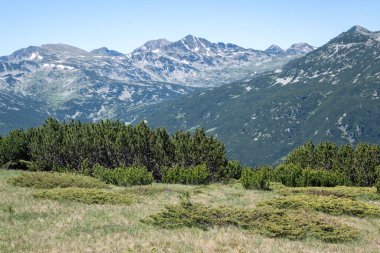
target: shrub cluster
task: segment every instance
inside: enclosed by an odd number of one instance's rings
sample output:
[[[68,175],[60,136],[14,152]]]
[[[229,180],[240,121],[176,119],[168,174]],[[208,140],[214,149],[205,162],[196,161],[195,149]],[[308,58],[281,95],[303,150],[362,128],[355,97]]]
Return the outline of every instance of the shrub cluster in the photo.
[[[42,188],[65,188],[69,187],[86,188],[109,188],[106,184],[95,178],[81,175],[67,173],[47,172],[22,172],[21,174],[15,177],[10,178],[7,183],[17,186],[27,187]]]
[[[257,205],[262,206],[269,206],[273,208],[286,209],[305,209],[305,208],[334,215],[347,215],[359,217],[380,217],[380,208],[376,206],[360,201],[346,198],[341,198],[333,196],[315,196],[311,197],[307,195],[295,195],[293,196],[289,196],[276,198],[266,201],[262,202]]]
[[[380,195],[380,165],[378,166],[377,166],[375,170],[376,172],[377,180],[375,186],[377,189],[377,193],[379,193]]]
[[[85,203],[88,204],[124,204],[128,205],[132,203],[132,199],[128,196],[124,194],[120,193],[103,190],[97,189],[72,188],[71,188],[55,188],[57,189],[40,190],[33,194],[34,197],[39,198],[45,198],[55,200],[67,200]]]
[[[82,165],[87,164],[91,169],[96,163],[108,168],[116,168],[122,166],[130,167],[135,165],[144,166],[152,173],[156,180],[161,180],[162,168],[175,166],[184,167],[191,167],[202,164],[206,164],[210,174],[216,179],[218,169],[226,167],[227,159],[224,144],[213,136],[208,136],[202,128],[196,129],[193,133],[179,131],[170,136],[165,129],[160,128],[153,130],[143,122],[133,126],[117,121],[105,121],[94,123],[82,123],[78,121],[65,122],[61,123],[54,119],[48,118],[42,126],[25,130],[13,130],[6,136],[0,138],[0,167],[29,169],[20,163],[20,159],[33,162],[33,168],[46,171],[58,170],[58,168],[69,168],[77,172],[83,171]]]
[[[324,169],[328,171],[334,171],[341,172],[349,180],[350,184],[357,186],[373,186],[380,176],[376,174],[376,166],[380,166],[380,145],[361,143],[354,148],[349,145],[343,145],[339,147],[335,144],[331,142],[322,142],[316,146],[310,141],[290,152],[285,161],[286,164],[294,164],[304,169],[308,168],[317,169]]]
[[[263,168],[254,168],[256,169],[248,168],[244,168],[242,172],[241,178],[240,180],[244,188],[249,189],[265,190],[269,190],[270,188],[269,189],[270,180],[272,176],[272,171],[270,168],[266,167],[261,167]]]
[[[163,171],[162,182],[164,183],[187,184],[197,185],[204,184],[208,184],[210,181],[210,173],[209,173],[205,164],[201,165],[200,165],[190,168],[184,168],[180,167],[166,168]]]
[[[312,169],[308,168],[302,169],[299,165],[291,164],[282,164],[277,167],[274,171],[274,180],[280,182],[286,186],[293,187],[318,186],[332,187],[339,185],[346,185],[350,183],[343,173],[336,171],[330,171],[323,169]]]
[[[297,194],[325,196],[334,196],[340,198],[347,198],[355,200],[375,201],[380,200],[380,194],[377,194],[375,187],[356,187],[340,186],[335,187],[294,187],[296,188],[288,187],[279,187],[275,190],[279,193],[286,196]]]
[[[166,210],[152,216],[142,221],[152,225],[170,229],[185,227],[197,227],[202,229],[206,229],[216,226],[236,226],[240,228],[255,231],[263,235],[271,237],[279,237],[291,239],[298,239],[313,238],[328,242],[343,242],[353,240],[359,236],[358,231],[354,228],[341,223],[335,219],[329,218],[313,213],[273,208],[269,206],[252,209],[247,209],[224,206],[218,207],[211,207],[197,203],[193,203],[188,200],[183,200],[177,205],[166,206]]]
[[[241,177],[242,171],[243,169],[239,161],[233,160],[228,161],[228,162],[226,166],[220,168],[217,174],[217,179],[220,181],[228,182],[231,179],[240,179]]]
[[[92,170],[93,175],[97,178],[107,183],[108,183],[120,186],[143,185],[147,185],[153,183],[153,177],[152,172],[148,172],[146,168],[137,166],[131,167],[120,167],[113,169],[108,169],[100,165],[95,165]]]

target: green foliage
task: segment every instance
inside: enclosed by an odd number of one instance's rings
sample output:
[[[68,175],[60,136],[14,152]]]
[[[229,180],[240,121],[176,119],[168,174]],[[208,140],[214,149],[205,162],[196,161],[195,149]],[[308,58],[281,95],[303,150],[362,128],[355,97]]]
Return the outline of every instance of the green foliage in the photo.
[[[301,177],[298,179],[297,184],[299,186],[316,186],[333,187],[339,185],[346,185],[350,183],[348,181],[342,173],[333,171],[327,171],[323,169],[304,169],[303,168]]]
[[[323,168],[327,170],[332,170],[334,165],[336,164],[338,149],[335,143],[329,142],[323,142],[318,145],[317,146],[314,151],[314,157],[315,165],[313,165],[317,168]]]
[[[28,147],[28,143],[27,134],[22,130],[14,130],[9,132],[8,136],[4,137],[5,138],[0,138],[0,167],[7,169],[23,169],[23,167],[19,164],[19,160],[29,160]]]
[[[24,168],[29,171],[38,171],[39,169],[39,165],[34,162],[29,161],[25,160],[19,160],[18,164],[20,164],[22,169],[23,168]]]
[[[93,169],[93,175],[97,178],[107,183],[121,186],[142,185],[147,185],[153,183],[153,177],[152,172],[148,172],[146,168],[137,166],[131,167],[124,167],[124,166],[113,169],[107,169],[100,165],[95,165]]]
[[[248,168],[244,168],[242,172],[241,179],[240,179],[242,184],[244,188],[249,189],[265,190],[269,190],[270,188],[269,189],[270,180],[272,176],[272,171],[270,168],[266,167],[261,167],[263,168],[254,168],[256,169]]]
[[[314,144],[310,141],[308,141],[308,142],[301,146],[295,149],[287,155],[285,162],[287,164],[293,164],[297,165],[302,168],[310,167],[314,166],[315,162],[314,150],[315,150]]]
[[[342,242],[354,240],[358,237],[358,231],[354,228],[340,223],[334,219],[330,218],[322,217],[316,214],[304,212],[283,210],[269,207],[262,207],[254,209],[247,209],[224,206],[216,207],[212,207],[197,203],[191,203],[188,199],[184,199],[177,205],[166,206],[166,209],[160,213],[152,215],[142,222],[146,223],[164,228],[171,229],[185,227],[197,227],[202,229],[206,229],[217,226],[235,226],[244,229],[251,230],[268,237],[278,237],[299,240],[309,238],[313,238],[328,242]]]
[[[6,164],[10,168],[20,168],[19,160],[32,161],[35,165],[32,170],[57,171],[63,168],[69,168],[73,171],[88,175],[92,174],[91,169],[96,163],[108,168],[115,168],[123,166],[129,167],[136,165],[146,167],[153,175],[156,180],[160,180],[162,175],[161,168],[174,166],[191,167],[202,164],[206,164],[212,178],[216,178],[218,170],[227,165],[227,159],[224,144],[213,136],[207,136],[204,130],[199,128],[193,133],[179,131],[171,136],[162,128],[152,130],[143,122],[133,126],[117,121],[103,121],[95,123],[82,123],[78,121],[65,122],[61,123],[49,117],[42,126],[30,129],[26,131],[18,130],[10,132],[8,136],[0,139],[0,166]]]
[[[71,188],[55,188],[57,189],[41,190],[36,192],[32,195],[37,198],[45,198],[55,200],[67,200],[85,203],[88,204],[114,204],[112,205],[123,204],[128,205],[132,203],[132,199],[128,196],[124,194],[120,193],[103,190],[97,189],[72,188]]]
[[[372,145],[363,143],[359,143],[354,152],[353,166],[355,169],[356,175],[356,179],[354,183],[359,186],[372,186],[377,181],[375,167],[380,165],[380,145]]]
[[[376,200],[380,200],[380,195],[376,193],[376,187],[350,187],[346,186],[326,187],[294,187],[296,188],[280,186],[275,188],[275,191],[285,196],[297,194],[301,194],[325,196],[334,196],[340,198],[347,198],[355,200],[367,200],[365,201],[372,200],[370,201]]]
[[[331,171],[323,169],[312,169],[308,168],[302,169],[299,165],[291,164],[281,164],[275,169],[274,174],[274,179],[286,186],[293,187],[315,186],[319,186],[332,187],[339,185],[345,185],[350,184],[348,180],[342,173],[335,171]]]
[[[224,145],[213,136],[206,136],[205,131],[201,128],[197,128],[193,134],[181,132],[178,131],[173,135],[172,142],[174,146],[174,150],[175,164],[181,167],[186,167],[184,168],[192,167],[197,165],[206,164],[209,172],[212,179],[216,179],[217,177],[218,170],[226,166],[227,162],[227,158]]]
[[[299,186],[298,184],[299,180],[302,176],[302,168],[298,165],[292,164],[294,163],[290,163],[288,164],[282,164],[277,167],[274,171],[274,177],[277,181],[282,183],[283,185],[291,187]]]
[[[171,168],[167,168],[163,170],[162,182],[165,183],[189,184],[196,185],[204,184],[208,184],[210,181],[210,174],[205,164],[201,165],[189,168],[175,167]]]
[[[286,209],[302,209],[306,208],[334,215],[347,215],[359,217],[380,217],[380,208],[374,205],[372,205],[356,200],[345,198],[341,198],[333,196],[316,196],[311,197],[307,195],[296,195],[290,196],[276,198],[257,204],[260,206],[269,206],[273,208]]]
[[[84,188],[109,188],[106,184],[97,179],[90,177],[81,175],[71,174],[52,172],[22,172],[20,175],[9,179],[7,182],[15,186],[27,187],[42,188],[54,188],[58,187],[63,188],[71,187]]]
[[[233,160],[229,160],[226,166],[223,167],[219,169],[217,176],[219,180],[221,180],[225,182],[227,182],[231,179],[240,179],[241,175],[243,169],[239,161]]]
[[[379,193],[380,195],[380,165],[375,168],[375,169],[377,180],[375,186],[377,189],[377,193]]]
[[[323,142],[314,147],[313,143],[309,141],[308,143],[293,150],[287,157],[285,163],[288,164],[294,164],[303,169],[309,168],[316,169],[325,169],[329,171],[333,170],[342,173],[347,180],[347,183],[358,186],[373,186],[378,177],[375,171],[375,167],[380,164],[380,146],[363,143],[358,144],[355,149],[348,145],[343,145],[337,148],[336,144],[329,142]]]

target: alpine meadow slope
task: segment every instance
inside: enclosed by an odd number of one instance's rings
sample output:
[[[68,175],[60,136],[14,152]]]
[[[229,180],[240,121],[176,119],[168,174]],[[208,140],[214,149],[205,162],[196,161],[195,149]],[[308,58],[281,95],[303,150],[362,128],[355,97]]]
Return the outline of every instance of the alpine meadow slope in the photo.
[[[332,141],[338,144],[349,144],[354,145],[362,141],[373,143],[380,143],[380,32],[372,32],[360,26],[354,26],[319,48],[272,71],[265,72],[250,79],[235,82],[216,88],[191,94],[180,99],[163,103],[158,107],[147,107],[136,110],[132,113],[136,121],[147,120],[152,127],[165,127],[172,131],[179,129],[188,130],[203,126],[209,134],[217,135],[226,145],[229,156],[248,164],[264,164],[276,162],[281,159],[291,150],[309,140],[317,142]],[[282,53],[273,45],[271,51]]]

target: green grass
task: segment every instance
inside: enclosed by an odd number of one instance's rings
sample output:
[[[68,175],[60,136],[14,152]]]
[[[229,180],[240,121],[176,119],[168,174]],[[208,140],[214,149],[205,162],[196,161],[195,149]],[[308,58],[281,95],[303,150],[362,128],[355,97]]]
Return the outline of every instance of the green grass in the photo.
[[[21,171],[0,170],[0,252],[159,252],[353,252],[365,253],[370,252],[378,252],[380,248],[380,219],[375,217],[336,216],[307,209],[273,211],[266,208],[260,212],[269,215],[275,222],[267,223],[268,218],[263,218],[260,224],[268,224],[269,229],[260,227],[249,229],[233,225],[212,225],[205,230],[192,226],[180,227],[176,229],[168,229],[140,222],[149,217],[166,211],[166,205],[175,206],[179,203],[178,196],[188,192],[194,205],[200,205],[206,208],[229,210],[259,210],[258,203],[282,196],[275,186],[273,191],[245,190],[240,183],[222,184],[212,184],[204,186],[198,186],[171,184],[157,184],[128,187],[113,187],[105,191],[123,194],[134,200],[131,204],[88,204],[76,201],[50,199],[32,197],[39,189],[27,187],[18,187],[7,183],[8,179],[21,175]],[[330,243],[328,238],[323,238],[323,233],[318,233],[318,228],[312,233],[303,234],[302,226],[293,231],[285,231],[284,233],[295,233],[298,237],[291,240],[279,235],[287,226],[286,214],[294,214],[301,220],[287,217],[296,224],[306,222],[305,226],[311,226],[307,221],[323,221],[326,226],[317,226],[329,231],[326,235],[336,236],[331,230],[339,232],[347,226],[358,232],[357,238],[346,242]],[[371,200],[365,203],[380,207],[380,201]],[[277,216],[281,225],[274,226]]]
[[[39,198],[45,198],[55,200],[67,200],[80,202],[88,204],[131,204],[132,200],[130,197],[125,194],[121,193],[108,191],[99,189],[72,188],[58,188],[56,189],[40,190],[33,194],[34,197]]]
[[[81,175],[61,173],[51,172],[23,172],[16,176],[9,179],[8,183],[16,186],[27,187],[42,188],[46,189],[59,187],[62,188],[72,187],[83,188],[109,188],[109,186],[97,179],[90,177]]]

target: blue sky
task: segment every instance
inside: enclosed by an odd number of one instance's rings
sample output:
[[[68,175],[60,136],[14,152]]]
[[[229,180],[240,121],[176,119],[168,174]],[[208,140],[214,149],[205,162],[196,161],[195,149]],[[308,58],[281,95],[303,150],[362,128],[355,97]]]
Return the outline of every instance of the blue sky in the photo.
[[[172,41],[177,40],[189,34],[206,38],[213,42],[230,42],[245,47],[264,49],[273,44],[286,48],[295,42],[307,42],[315,46],[320,46],[333,37],[348,29],[353,25],[358,24],[372,30],[380,30],[380,0],[264,0],[260,1],[248,0],[137,0],[32,0],[0,0],[0,30],[1,34],[0,55],[6,55],[18,49],[32,45],[39,45],[47,43],[64,43],[79,47],[86,50],[90,50],[104,46],[121,52],[127,53],[151,39],[166,38]]]

